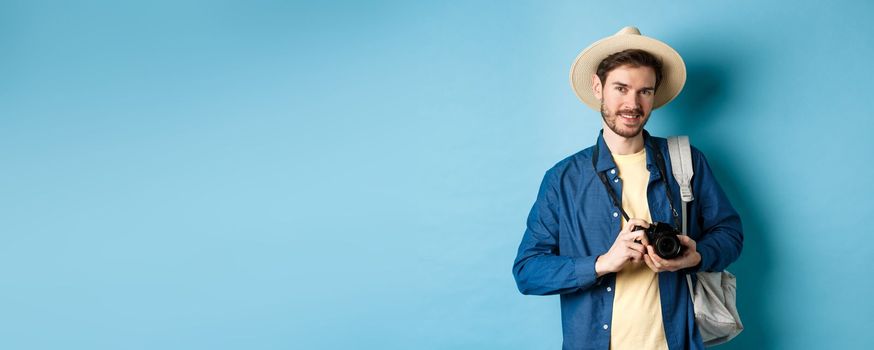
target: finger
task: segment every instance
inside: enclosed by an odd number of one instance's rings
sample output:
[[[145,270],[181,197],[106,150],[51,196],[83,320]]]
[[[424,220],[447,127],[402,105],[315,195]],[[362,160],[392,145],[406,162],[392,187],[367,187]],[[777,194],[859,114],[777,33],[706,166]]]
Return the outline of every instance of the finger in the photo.
[[[624,232],[616,239],[623,241],[628,242],[632,242],[637,239],[636,238],[635,239],[636,235],[634,232]]]
[[[646,249],[644,245],[639,243],[631,242],[627,243],[628,248],[633,250],[641,254],[641,255],[646,254]]]
[[[687,249],[684,249],[682,256],[683,258],[687,258],[691,256],[695,253],[696,253],[696,250],[694,246],[690,247],[686,246]]]
[[[682,245],[687,247],[693,250],[696,246],[696,242],[687,236],[685,235],[680,235],[676,237],[678,237]]]
[[[653,247],[650,245],[647,246],[648,254],[649,257],[652,261],[653,265],[659,269],[663,269],[663,264],[664,260],[656,254],[655,253]]]
[[[655,272],[662,272],[660,271],[662,270],[655,266],[649,254],[647,254],[643,256],[644,260],[644,261],[651,270]]]
[[[635,257],[635,262],[639,263],[642,261],[645,254],[644,252],[635,251],[634,253]]]
[[[623,227],[622,231],[626,232],[630,232],[633,227],[635,226],[633,222],[634,219],[628,221]]]
[[[627,235],[627,234],[631,232],[627,224],[626,226],[621,229],[616,238],[617,241],[623,241],[628,240]]]
[[[624,246],[623,255],[630,259],[635,257],[638,255],[642,254],[641,252],[636,250],[633,246],[635,245],[635,243],[629,242],[623,242],[623,248]]]
[[[642,231],[623,231],[617,239],[630,242],[637,241],[638,241],[646,234]]]
[[[628,221],[628,225],[629,224],[633,226],[640,226],[644,228],[648,228],[650,225],[648,222],[642,219],[638,218],[633,218]]]
[[[649,242],[647,237],[645,231],[637,231],[639,235],[637,236],[638,238],[637,239],[641,244],[645,246],[649,245]]]
[[[654,264],[661,269],[667,271],[673,271],[677,270],[680,262],[676,259],[672,260],[665,259],[661,257],[654,253],[652,246],[647,246]]]

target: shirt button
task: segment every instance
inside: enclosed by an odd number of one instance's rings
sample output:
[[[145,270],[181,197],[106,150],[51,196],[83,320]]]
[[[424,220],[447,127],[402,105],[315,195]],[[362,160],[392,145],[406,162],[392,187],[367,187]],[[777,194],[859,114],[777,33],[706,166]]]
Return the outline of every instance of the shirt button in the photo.
[[[612,290],[612,288],[610,287],[608,287],[606,288],[607,292],[611,292]]]
[[[606,324],[604,324],[603,327],[604,330],[606,330],[610,327]]]
[[[618,217],[618,213],[617,212],[613,212],[613,217],[615,217],[613,218]]]
[[[612,174],[615,174],[615,169],[613,169],[609,172]]]
[[[619,182],[619,178],[617,178],[613,180],[615,181],[613,182],[618,183]]]

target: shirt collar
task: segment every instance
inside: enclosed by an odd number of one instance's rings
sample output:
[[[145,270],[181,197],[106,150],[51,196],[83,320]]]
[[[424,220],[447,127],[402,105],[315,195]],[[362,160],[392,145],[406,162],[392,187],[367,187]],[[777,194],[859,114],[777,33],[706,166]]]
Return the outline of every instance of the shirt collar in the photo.
[[[596,170],[599,172],[615,169],[616,165],[614,161],[611,153],[603,137],[603,128],[599,134],[597,142],[599,147],[599,151],[598,158],[596,162]],[[646,167],[654,177],[653,180],[660,178],[654,155],[656,150],[655,146],[649,133],[645,130],[643,130],[644,145],[646,150]]]

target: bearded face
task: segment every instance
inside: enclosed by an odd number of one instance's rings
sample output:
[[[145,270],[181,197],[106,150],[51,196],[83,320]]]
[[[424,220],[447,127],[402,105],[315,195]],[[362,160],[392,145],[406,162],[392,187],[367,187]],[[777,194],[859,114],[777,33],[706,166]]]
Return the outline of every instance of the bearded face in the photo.
[[[595,78],[596,82],[594,84],[595,94],[601,101],[601,115],[608,129],[617,135],[627,138],[633,138],[640,134],[649,118],[654,101],[655,87],[655,71],[649,67],[634,67],[625,65],[618,67],[608,73],[605,83],[601,86],[599,79]]]
[[[607,109],[605,104],[602,101],[601,108],[601,114],[604,121],[608,128],[616,134],[626,138],[632,138],[641,133],[650,115],[643,115],[643,111],[639,108],[635,108],[617,111],[611,111]]]

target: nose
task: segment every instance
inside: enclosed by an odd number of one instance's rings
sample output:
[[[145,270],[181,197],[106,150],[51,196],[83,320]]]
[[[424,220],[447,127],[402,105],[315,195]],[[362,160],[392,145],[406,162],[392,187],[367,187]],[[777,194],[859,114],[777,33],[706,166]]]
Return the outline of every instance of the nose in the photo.
[[[641,107],[641,98],[639,94],[633,93],[629,93],[624,96],[623,97],[623,103],[624,107],[637,109]]]

